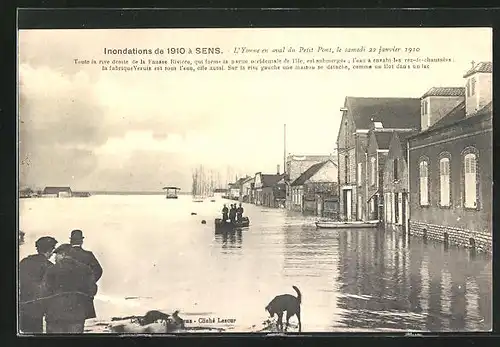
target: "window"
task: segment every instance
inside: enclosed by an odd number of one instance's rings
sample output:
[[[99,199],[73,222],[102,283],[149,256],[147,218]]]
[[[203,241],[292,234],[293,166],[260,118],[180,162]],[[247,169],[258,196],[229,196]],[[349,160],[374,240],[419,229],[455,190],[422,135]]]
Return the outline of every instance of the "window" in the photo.
[[[393,202],[393,193],[389,193],[389,207],[390,205],[389,212],[389,219],[392,224],[393,222],[393,213],[394,209]]]
[[[450,163],[449,158],[442,158],[440,161],[440,205],[444,207],[450,206]]]
[[[363,199],[361,195],[359,195],[358,198],[358,203],[357,210],[358,208],[357,214],[358,220],[362,220],[362,209]]]
[[[476,187],[476,156],[474,153],[470,153],[464,156],[464,169],[465,177],[464,175],[465,195],[465,199],[464,206],[467,208],[477,208]]]
[[[473,76],[470,80],[470,96],[473,96],[475,93],[475,82],[476,82],[474,77]]]
[[[371,170],[371,185],[375,185],[376,177],[376,168],[375,159],[373,156],[370,160]]]
[[[427,161],[421,161],[420,164],[419,168],[420,184],[420,205],[425,206],[429,205],[428,194],[428,165]]]
[[[399,179],[398,174],[398,160],[396,157],[393,161],[393,177],[396,182]]]
[[[358,178],[357,176],[358,185],[361,185],[362,181],[362,164],[360,161],[358,164],[358,171],[357,169]]]
[[[468,79],[466,85],[466,93],[467,97],[470,97],[471,96],[470,89],[470,79]]]
[[[387,223],[389,223],[389,211],[388,213],[389,205],[389,193],[385,193],[384,196],[385,206],[385,214],[384,218]]]

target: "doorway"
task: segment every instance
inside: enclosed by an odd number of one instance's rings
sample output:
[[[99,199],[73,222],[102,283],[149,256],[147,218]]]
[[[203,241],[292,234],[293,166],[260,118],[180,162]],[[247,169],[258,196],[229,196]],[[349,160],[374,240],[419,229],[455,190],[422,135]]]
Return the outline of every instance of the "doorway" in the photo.
[[[352,220],[351,216],[352,198],[352,190],[350,189],[346,189],[344,190],[343,191],[343,196],[344,206],[343,210],[345,218],[347,221],[351,221]]]
[[[403,192],[401,197],[402,199],[401,210],[402,213],[401,220],[403,228],[403,232],[407,233],[407,226],[408,222],[407,213],[407,209],[408,193],[404,192]]]

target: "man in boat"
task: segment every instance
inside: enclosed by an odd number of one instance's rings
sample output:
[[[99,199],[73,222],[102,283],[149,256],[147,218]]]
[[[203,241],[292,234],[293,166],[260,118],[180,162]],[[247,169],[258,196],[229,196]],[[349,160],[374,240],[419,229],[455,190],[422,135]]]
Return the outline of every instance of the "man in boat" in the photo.
[[[242,217],[244,210],[242,206],[242,203],[239,203],[239,207],[236,210],[237,221],[240,222],[242,221]]]
[[[234,225],[236,218],[236,204],[231,204],[231,207],[229,213],[229,218]]]
[[[229,219],[228,217],[228,213],[229,211],[226,205],[226,204],[223,205],[222,214],[222,218],[223,222],[225,222]]]

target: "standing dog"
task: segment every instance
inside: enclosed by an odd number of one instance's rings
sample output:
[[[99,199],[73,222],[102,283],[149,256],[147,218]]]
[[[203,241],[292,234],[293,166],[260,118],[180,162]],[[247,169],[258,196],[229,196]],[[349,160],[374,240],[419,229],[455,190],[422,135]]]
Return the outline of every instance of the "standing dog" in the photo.
[[[299,332],[301,332],[301,302],[302,296],[300,290],[295,286],[291,286],[297,292],[297,297],[289,294],[284,294],[276,296],[265,308],[268,312],[272,319],[276,313],[278,317],[277,326],[278,324],[278,329],[283,329],[283,322],[282,320],[284,311],[286,311],[286,323],[285,332],[287,329],[289,324],[289,320],[292,316],[296,315],[298,319],[298,324]]]

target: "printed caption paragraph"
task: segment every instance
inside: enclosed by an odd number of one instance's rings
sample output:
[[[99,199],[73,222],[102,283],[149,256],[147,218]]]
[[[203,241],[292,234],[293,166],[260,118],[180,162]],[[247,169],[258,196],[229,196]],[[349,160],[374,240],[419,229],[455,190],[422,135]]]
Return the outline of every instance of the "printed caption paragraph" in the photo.
[[[84,58],[74,58],[74,64],[83,65],[93,65],[103,71],[140,72],[173,72],[208,73],[218,71],[244,71],[248,72],[291,71],[327,71],[331,72],[385,70],[417,70],[437,68],[444,63],[450,63],[454,60],[450,57],[427,55],[419,47],[375,46],[369,47],[365,46],[353,47],[326,46],[310,47],[296,47],[254,48],[239,46],[226,51],[218,47],[208,48],[195,47],[191,48],[178,47],[170,48],[104,48],[100,57]]]

